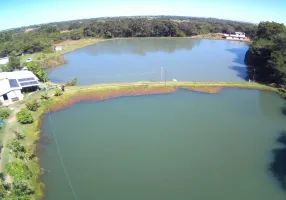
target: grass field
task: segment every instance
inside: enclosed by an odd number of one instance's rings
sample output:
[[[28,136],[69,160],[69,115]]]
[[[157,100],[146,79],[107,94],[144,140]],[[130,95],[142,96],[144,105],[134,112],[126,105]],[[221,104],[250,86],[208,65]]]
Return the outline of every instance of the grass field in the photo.
[[[47,62],[50,60],[52,60],[62,55],[83,47],[93,44],[103,41],[105,41],[105,39],[95,38],[88,39],[90,38],[86,39],[76,40],[71,40],[65,41],[61,43],[55,44],[55,46],[63,46],[64,48],[63,50],[51,53],[46,53],[40,52],[32,54],[27,54],[23,56],[21,56],[21,64],[26,63],[24,62],[28,59],[26,58],[32,58],[33,61],[42,62],[42,63]]]

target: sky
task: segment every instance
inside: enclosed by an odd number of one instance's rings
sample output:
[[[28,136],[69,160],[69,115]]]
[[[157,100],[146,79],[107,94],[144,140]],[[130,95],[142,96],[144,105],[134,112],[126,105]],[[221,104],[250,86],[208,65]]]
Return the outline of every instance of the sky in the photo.
[[[261,21],[274,21],[286,24],[286,0],[0,0],[0,30],[2,30],[37,24],[60,21],[101,17],[118,16],[154,15],[177,15],[182,16],[209,17],[258,23]]]

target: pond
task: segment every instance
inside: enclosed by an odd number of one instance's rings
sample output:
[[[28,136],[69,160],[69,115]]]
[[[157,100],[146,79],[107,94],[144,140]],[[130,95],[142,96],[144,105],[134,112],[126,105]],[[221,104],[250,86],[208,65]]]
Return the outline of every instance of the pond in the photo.
[[[272,159],[272,150],[278,146],[276,140],[282,130],[286,128],[285,119],[281,111],[284,101],[277,95],[273,93],[254,90],[232,89],[224,89],[221,94],[208,94],[188,92],[181,90],[167,95],[154,95],[135,97],[122,97],[99,102],[78,103],[69,108],[51,114],[51,120],[47,114],[43,122],[43,138],[47,138],[51,141],[42,151],[40,156],[41,166],[46,169],[46,173],[42,176],[42,180],[46,185],[46,195],[45,200],[52,200],[56,199],[67,200],[75,199],[62,167],[53,135],[53,130],[56,135],[62,158],[73,187],[78,199],[123,200],[131,199],[142,200],[184,200],[188,199],[197,200],[285,200],[286,194],[268,169]]]
[[[156,81],[165,80],[166,73],[166,80],[191,81],[243,81],[246,77],[246,67],[244,63],[244,58],[245,54],[248,49],[248,44],[238,41],[215,40],[180,38],[143,38],[141,39],[126,39],[110,40],[79,49],[73,52],[66,54],[65,57],[68,63],[58,67],[52,68],[47,70],[49,77],[52,82],[57,82],[62,83],[71,80],[73,77],[77,77],[81,85],[97,83],[122,82],[149,81]]]

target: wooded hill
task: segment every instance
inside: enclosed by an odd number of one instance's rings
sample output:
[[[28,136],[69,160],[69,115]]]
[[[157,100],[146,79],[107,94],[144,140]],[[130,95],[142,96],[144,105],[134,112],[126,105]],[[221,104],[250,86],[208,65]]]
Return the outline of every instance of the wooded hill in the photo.
[[[47,53],[53,51],[54,44],[60,42],[71,39],[72,40],[78,40],[85,37],[102,37],[106,38],[121,37],[177,37],[192,36],[202,34],[223,32],[224,33],[228,33],[236,31],[240,31],[244,32],[251,37],[255,35],[257,29],[256,25],[250,23],[208,18],[183,17],[177,16],[139,16],[135,17],[124,17],[104,18],[77,20],[62,22],[57,22],[46,24],[26,27],[0,32],[0,57],[8,56],[13,50],[19,55],[23,53],[33,53],[42,51]]]

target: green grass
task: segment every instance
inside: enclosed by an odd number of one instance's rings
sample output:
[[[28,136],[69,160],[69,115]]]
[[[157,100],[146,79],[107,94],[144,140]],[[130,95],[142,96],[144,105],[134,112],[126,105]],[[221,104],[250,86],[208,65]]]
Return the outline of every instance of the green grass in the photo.
[[[59,56],[63,54],[65,54],[75,50],[98,42],[104,41],[104,39],[96,38],[92,38],[94,39],[84,39],[76,41],[67,41],[62,43],[56,44],[54,45],[57,46],[64,46],[64,49],[61,51],[59,51],[51,53],[46,53],[40,52],[32,54],[27,54],[23,56],[21,56],[21,64],[25,63],[28,58],[32,58],[33,61],[42,62],[48,61],[49,60],[54,59]]]

